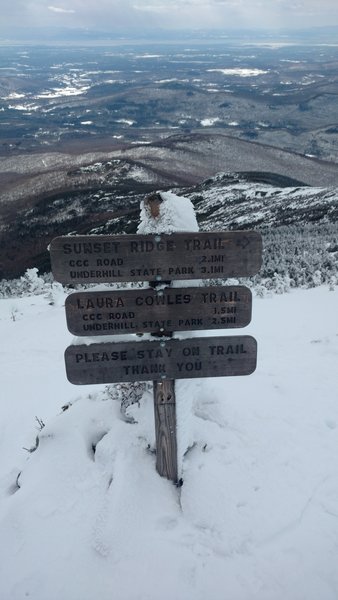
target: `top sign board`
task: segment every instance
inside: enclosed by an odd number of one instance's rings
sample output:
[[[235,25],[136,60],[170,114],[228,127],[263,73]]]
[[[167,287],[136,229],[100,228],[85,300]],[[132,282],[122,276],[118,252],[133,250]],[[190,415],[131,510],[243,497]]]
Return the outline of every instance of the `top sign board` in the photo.
[[[254,231],[232,231],[228,232],[209,232],[139,235],[101,236],[66,236],[55,238],[51,243],[50,249],[53,275],[56,280],[63,283],[73,283],[139,281],[162,281],[217,278],[228,277],[244,277],[256,274],[261,267],[262,247],[261,235]]]

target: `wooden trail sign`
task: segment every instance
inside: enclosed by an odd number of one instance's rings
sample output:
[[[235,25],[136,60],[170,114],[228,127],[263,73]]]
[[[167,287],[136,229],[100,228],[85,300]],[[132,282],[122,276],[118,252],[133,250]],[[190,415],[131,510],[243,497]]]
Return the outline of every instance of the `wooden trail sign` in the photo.
[[[114,291],[109,290],[96,292],[92,291],[73,293],[67,297],[65,305],[68,329],[72,333],[79,336],[112,335],[116,334],[145,332],[156,333],[171,331],[236,328],[243,327],[249,324],[251,319],[252,297],[251,291],[243,286],[178,288],[122,290]]]
[[[56,281],[71,284],[151,281],[154,289],[88,291],[71,294],[66,301],[66,315],[69,330],[76,335],[88,336],[130,333],[151,333],[159,338],[152,341],[104,342],[69,346],[65,352],[66,373],[70,382],[78,385],[153,380],[156,447],[156,467],[159,474],[178,483],[175,383],[175,379],[248,375],[255,371],[257,359],[257,342],[252,336],[207,337],[178,340],[170,337],[174,331],[244,327],[251,321],[251,291],[243,286],[186,288],[169,288],[170,281],[252,276],[259,271],[262,259],[262,236],[256,231],[217,232],[177,232],[169,234],[157,233],[145,235],[95,236],[67,236],[56,238],[50,244],[52,271]],[[144,199],[144,208],[156,232],[158,217],[166,213],[174,227],[175,222],[170,201],[158,192]]]
[[[228,337],[207,337],[178,340],[174,339],[150,341],[96,343],[89,345],[73,345],[66,348],[65,357],[67,377],[71,383],[80,385],[89,384],[152,380],[157,381],[172,379],[249,375],[255,371],[257,356],[257,342],[252,336],[230,336]]]
[[[53,275],[56,280],[65,283],[73,283],[137,281],[161,281],[231,277],[244,277],[256,274],[260,270],[262,255],[262,244],[261,235],[254,231],[232,231],[226,232],[155,234],[144,235],[98,236],[67,236],[55,238],[51,243],[50,250]]]

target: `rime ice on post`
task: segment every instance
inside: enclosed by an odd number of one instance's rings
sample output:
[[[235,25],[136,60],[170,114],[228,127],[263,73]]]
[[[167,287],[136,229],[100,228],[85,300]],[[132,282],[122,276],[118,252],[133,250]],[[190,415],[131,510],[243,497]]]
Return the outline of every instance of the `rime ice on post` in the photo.
[[[154,381],[154,407],[156,442],[156,468],[159,474],[177,483],[180,478],[180,463],[187,446],[184,433],[186,428],[178,427],[179,424],[188,422],[182,413],[177,419],[177,409],[181,414],[182,402],[176,402],[175,380],[163,380],[162,382]],[[189,199],[177,196],[170,192],[153,193],[141,203],[141,220],[137,232],[141,234],[153,233],[157,234],[187,231],[193,232],[198,231],[198,225],[192,203]],[[190,410],[189,402],[185,400],[184,405],[184,413]],[[171,336],[173,332],[163,332],[167,336]],[[155,285],[162,282],[155,282]]]
[[[140,223],[138,227],[137,233],[142,234],[157,233],[194,232],[199,230],[193,206],[191,202],[188,198],[178,196],[170,192],[161,192],[149,195],[141,203],[141,208]]]

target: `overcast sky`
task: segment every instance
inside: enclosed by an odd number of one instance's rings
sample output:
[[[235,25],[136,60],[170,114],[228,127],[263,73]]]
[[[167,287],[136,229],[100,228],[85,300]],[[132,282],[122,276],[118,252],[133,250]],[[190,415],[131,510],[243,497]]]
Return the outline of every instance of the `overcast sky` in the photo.
[[[142,28],[166,28],[177,29],[200,28],[250,28],[254,27],[273,28],[338,25],[338,0],[59,0],[5,0],[1,7],[1,28],[10,30],[14,27],[30,26],[85,27],[113,32],[119,28],[135,30]]]

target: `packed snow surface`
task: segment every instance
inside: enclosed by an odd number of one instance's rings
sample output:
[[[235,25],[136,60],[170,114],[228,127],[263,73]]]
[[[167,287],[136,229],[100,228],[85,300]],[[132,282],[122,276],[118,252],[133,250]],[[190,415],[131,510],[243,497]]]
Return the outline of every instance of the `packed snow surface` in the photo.
[[[72,336],[67,332],[63,305],[65,296],[60,287],[52,305],[45,295],[0,300],[1,369],[0,438],[0,599],[5,600],[305,600],[338,600],[338,406],[337,397],[338,289],[318,288],[254,299],[252,324],[242,332],[256,336],[259,351],[257,371],[251,376],[177,381],[178,408],[187,402],[191,408],[183,426],[192,445],[181,465],[184,484],[179,489],[156,473],[154,453],[154,426],[151,389],[145,392],[139,406],[135,404],[128,410],[138,423],[130,424],[123,419],[113,390],[101,385],[77,388],[66,381],[62,355]],[[203,332],[207,336],[232,334],[228,331]]]

